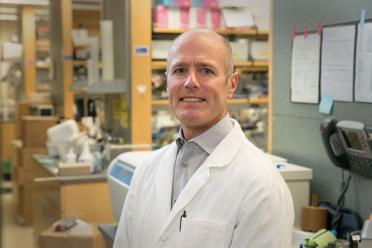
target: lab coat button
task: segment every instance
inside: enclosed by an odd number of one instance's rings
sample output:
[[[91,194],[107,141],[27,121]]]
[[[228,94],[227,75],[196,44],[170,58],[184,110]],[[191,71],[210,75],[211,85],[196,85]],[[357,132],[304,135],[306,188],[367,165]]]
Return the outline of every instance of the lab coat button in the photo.
[[[167,241],[168,240],[168,236],[162,236],[161,239],[163,241]]]

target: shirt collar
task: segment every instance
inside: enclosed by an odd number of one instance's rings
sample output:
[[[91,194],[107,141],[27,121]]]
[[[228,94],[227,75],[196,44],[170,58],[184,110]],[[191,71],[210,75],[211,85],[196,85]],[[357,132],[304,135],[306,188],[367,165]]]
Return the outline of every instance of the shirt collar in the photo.
[[[203,133],[192,139],[187,142],[193,142],[197,144],[210,155],[217,146],[223,139],[233,128],[233,122],[230,120],[228,112],[224,118],[220,120],[220,121]],[[182,126],[179,130],[179,138],[177,138],[176,142],[179,149],[183,144],[187,143],[186,142],[183,135],[182,128]]]

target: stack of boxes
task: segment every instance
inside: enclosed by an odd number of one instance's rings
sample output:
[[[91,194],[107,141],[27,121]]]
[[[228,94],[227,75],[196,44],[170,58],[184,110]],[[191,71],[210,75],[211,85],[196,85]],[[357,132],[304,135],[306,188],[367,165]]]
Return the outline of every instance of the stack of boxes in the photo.
[[[47,152],[46,145],[46,132],[48,128],[56,124],[58,118],[50,116],[29,116],[30,110],[30,106],[35,104],[35,102],[29,101],[21,101],[18,105],[18,111],[16,125],[16,135],[17,140],[13,141],[13,152],[12,158],[13,170],[12,174],[13,184],[13,192],[16,205],[16,219],[18,223],[25,226],[32,225],[32,209],[33,181],[36,176],[35,163],[32,158],[33,153],[45,154]]]
[[[181,28],[199,28],[220,29],[225,27],[223,20],[221,17],[221,11],[216,0],[156,0],[154,8],[154,24],[156,28],[174,29]]]

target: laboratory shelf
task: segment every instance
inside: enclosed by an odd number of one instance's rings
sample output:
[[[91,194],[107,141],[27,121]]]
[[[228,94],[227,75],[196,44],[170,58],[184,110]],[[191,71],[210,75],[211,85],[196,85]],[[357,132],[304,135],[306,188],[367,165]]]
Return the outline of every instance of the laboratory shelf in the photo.
[[[235,29],[230,28],[232,29],[211,29],[214,31],[220,34],[225,35],[238,35],[257,36],[266,36],[270,33],[267,31],[259,31],[256,29],[250,29],[246,28],[240,29]],[[156,28],[156,26],[153,30],[154,35],[155,34],[180,34],[186,31],[188,30],[186,29],[181,29],[183,28],[176,29],[160,28]]]

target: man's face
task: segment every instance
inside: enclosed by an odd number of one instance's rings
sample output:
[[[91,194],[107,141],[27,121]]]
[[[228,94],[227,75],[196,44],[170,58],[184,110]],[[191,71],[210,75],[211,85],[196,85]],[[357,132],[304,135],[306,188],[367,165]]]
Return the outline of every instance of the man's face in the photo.
[[[237,75],[235,74],[228,76],[224,66],[226,53],[221,40],[217,40],[213,37],[193,33],[188,35],[175,44],[170,55],[168,62],[167,87],[169,95],[170,106],[177,119],[183,124],[183,130],[186,139],[190,139],[207,130],[215,124],[225,116],[227,109],[227,98],[231,98],[237,86]]]

